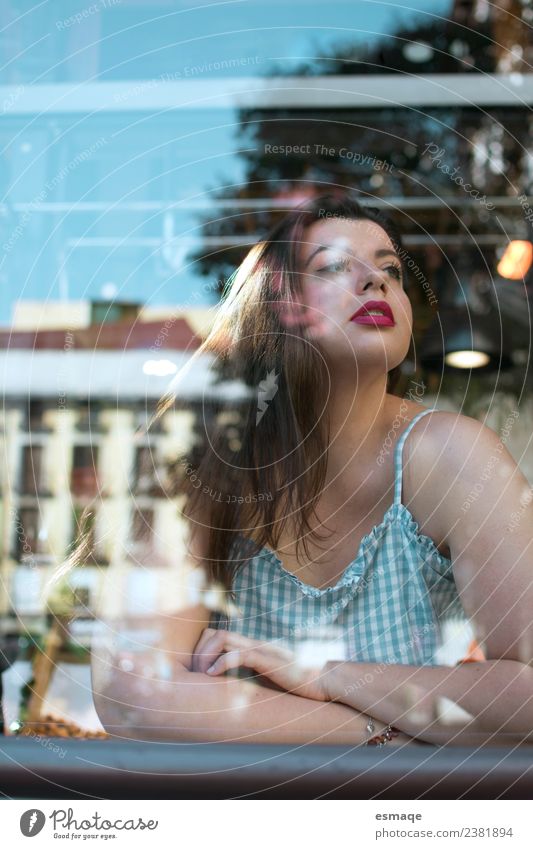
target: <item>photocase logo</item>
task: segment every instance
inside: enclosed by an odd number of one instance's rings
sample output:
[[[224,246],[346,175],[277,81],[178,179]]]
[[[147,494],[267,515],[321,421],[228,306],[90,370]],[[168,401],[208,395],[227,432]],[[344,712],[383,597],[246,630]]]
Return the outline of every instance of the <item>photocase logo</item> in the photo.
[[[23,835],[28,837],[32,837],[38,834],[44,827],[46,820],[45,814],[41,810],[35,809],[30,809],[23,813],[20,819],[20,828]]]
[[[272,400],[278,390],[277,381],[278,374],[277,376],[274,369],[268,373],[266,379],[259,383],[258,396],[258,410],[256,414],[256,427],[264,414],[268,406],[268,401]]]

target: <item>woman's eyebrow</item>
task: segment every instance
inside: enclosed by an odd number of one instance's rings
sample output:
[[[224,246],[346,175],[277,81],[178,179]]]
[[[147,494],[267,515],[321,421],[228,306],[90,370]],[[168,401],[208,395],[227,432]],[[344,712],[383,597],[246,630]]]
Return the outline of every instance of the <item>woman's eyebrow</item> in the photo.
[[[306,268],[314,257],[320,252],[332,248],[338,248],[351,255],[356,257],[355,253],[348,248],[339,248],[339,246],[331,245],[321,245],[313,251],[304,264],[304,268]],[[391,248],[381,248],[376,250],[374,254],[376,258],[381,258],[388,255],[392,255],[399,259],[397,252]]]

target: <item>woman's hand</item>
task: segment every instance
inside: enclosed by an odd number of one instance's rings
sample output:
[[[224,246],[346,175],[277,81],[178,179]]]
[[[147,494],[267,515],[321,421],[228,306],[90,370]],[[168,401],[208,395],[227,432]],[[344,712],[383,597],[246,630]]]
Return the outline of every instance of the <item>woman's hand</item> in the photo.
[[[221,650],[217,648],[217,642],[212,639],[219,633],[228,633],[221,629],[209,628],[205,628],[202,632],[193,652],[191,662],[191,671],[205,673],[211,664],[219,657]]]
[[[243,666],[251,668],[284,690],[303,697],[323,701],[329,700],[325,685],[325,665],[306,666],[297,661],[293,652],[275,644],[253,639],[222,629],[205,629],[194,651],[192,663],[192,670],[206,673],[214,676],[219,675],[228,670]]]

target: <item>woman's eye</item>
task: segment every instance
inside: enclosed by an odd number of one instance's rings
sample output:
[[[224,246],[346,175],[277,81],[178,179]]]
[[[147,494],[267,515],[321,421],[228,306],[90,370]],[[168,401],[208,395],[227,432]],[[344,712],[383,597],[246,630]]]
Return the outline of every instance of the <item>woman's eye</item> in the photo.
[[[402,274],[401,270],[398,266],[394,265],[391,265],[386,267],[386,271],[393,276],[398,280],[402,280]]]
[[[341,259],[333,262],[319,269],[318,268],[318,273],[325,272],[338,272],[348,270],[349,266],[349,259]]]

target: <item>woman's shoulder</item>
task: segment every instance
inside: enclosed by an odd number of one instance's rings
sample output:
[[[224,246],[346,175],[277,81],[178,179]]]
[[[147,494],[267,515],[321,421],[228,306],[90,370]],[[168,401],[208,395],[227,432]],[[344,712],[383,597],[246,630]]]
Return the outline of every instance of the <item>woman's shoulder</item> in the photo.
[[[504,444],[509,431],[504,429],[501,436],[477,419],[452,411],[445,411],[426,407],[430,412],[421,419],[426,425],[413,428],[406,443],[403,460],[405,487],[413,501],[415,511],[419,511],[421,517],[433,517],[438,525],[439,516],[449,515],[455,509],[459,495],[463,487],[475,484],[485,468],[490,468],[508,454]]]
[[[441,410],[433,406],[424,405],[418,401],[411,400],[407,397],[389,396],[389,417],[391,422],[402,421],[406,428],[423,413],[422,418],[425,424],[413,428],[411,442],[416,442],[420,441],[432,445],[434,440],[441,440],[448,437],[452,434],[463,441],[479,435],[488,439],[495,435],[492,430],[476,419],[454,411]]]
[[[421,453],[425,447],[431,458],[435,459],[435,450],[440,449],[439,453],[446,453],[448,461],[451,455],[458,460],[464,453],[470,456],[480,456],[499,442],[499,435],[493,430],[482,422],[474,418],[458,412],[439,409],[410,402],[405,415],[407,426],[422,413],[426,413],[422,418],[424,424],[419,427],[415,426],[412,430],[411,444],[416,446]]]

